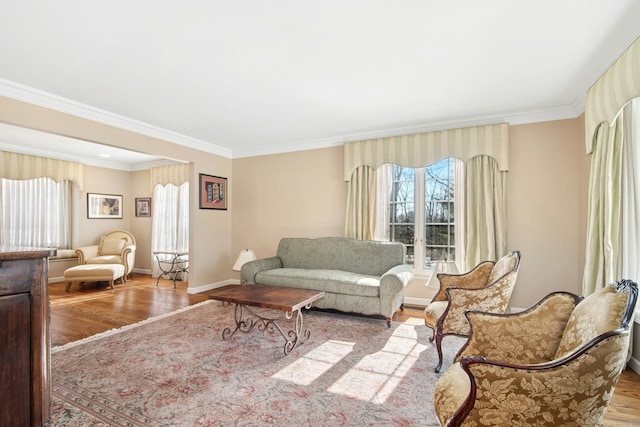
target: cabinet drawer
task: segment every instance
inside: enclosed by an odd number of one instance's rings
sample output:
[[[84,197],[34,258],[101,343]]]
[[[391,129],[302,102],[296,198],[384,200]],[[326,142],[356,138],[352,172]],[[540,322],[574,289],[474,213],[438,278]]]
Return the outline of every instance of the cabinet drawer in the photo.
[[[0,295],[4,295],[24,292],[28,292],[35,283],[39,284],[41,280],[45,263],[40,259],[29,259],[25,260],[4,260],[0,261]]]

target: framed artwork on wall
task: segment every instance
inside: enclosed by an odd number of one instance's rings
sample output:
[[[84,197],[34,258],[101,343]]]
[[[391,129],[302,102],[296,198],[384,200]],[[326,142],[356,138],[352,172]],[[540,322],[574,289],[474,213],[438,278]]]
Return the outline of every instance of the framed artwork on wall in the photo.
[[[226,210],[227,208],[228,193],[227,186],[227,178],[203,174],[199,174],[200,180],[199,197],[200,205],[200,209],[215,209]]]
[[[146,198],[135,198],[135,217],[151,217],[151,197]]]
[[[119,219],[123,218],[122,199],[122,195],[114,195],[91,193],[87,193],[87,217],[90,219]]]

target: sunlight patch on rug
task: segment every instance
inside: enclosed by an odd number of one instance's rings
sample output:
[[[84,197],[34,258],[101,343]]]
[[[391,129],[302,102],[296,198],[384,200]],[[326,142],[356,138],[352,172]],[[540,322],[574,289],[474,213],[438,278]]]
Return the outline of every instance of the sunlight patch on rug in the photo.
[[[288,381],[301,385],[309,385],[329,370],[341,360],[353,351],[355,342],[345,342],[330,340],[318,346],[318,347],[303,355],[285,368],[274,375],[273,378]]]
[[[397,326],[385,345],[380,351],[367,355],[327,390],[330,392],[378,404],[384,404],[414,365],[422,352],[426,350],[427,346],[418,343],[415,329],[410,323]]]

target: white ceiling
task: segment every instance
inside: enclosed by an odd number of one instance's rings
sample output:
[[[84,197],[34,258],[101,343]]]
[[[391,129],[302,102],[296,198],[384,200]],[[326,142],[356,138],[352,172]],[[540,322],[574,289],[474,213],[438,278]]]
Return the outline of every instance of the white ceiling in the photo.
[[[640,1],[634,0],[482,0],[437,1],[433,0],[326,0],[322,1],[114,0],[100,2],[81,0],[0,0],[0,94],[80,115],[233,158],[338,145],[349,140],[494,122],[522,123],[576,117],[583,112],[585,91],[640,33]]]

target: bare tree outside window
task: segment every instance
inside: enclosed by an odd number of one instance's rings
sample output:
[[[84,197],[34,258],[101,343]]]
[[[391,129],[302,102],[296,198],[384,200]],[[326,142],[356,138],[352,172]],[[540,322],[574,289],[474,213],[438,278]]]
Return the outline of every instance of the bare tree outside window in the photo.
[[[455,260],[454,182],[454,158],[448,158],[422,169],[415,169],[392,164],[391,172],[389,236],[392,241],[404,243],[407,248],[408,262],[414,265],[416,255],[423,259],[422,268],[432,268],[437,260]],[[416,213],[416,206],[424,206],[423,211]]]

